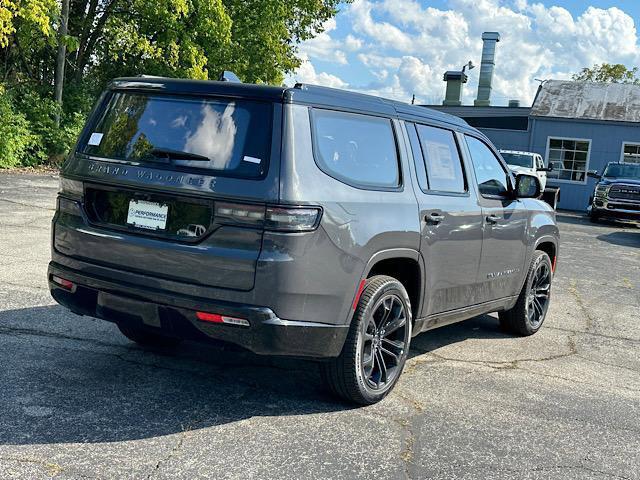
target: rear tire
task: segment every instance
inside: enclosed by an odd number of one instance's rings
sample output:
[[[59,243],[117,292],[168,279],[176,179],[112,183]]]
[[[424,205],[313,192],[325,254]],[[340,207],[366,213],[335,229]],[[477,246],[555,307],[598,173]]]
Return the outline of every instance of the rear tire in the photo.
[[[172,337],[152,332],[148,330],[129,325],[117,324],[117,326],[121,333],[131,340],[140,345],[145,347],[164,348],[174,347],[180,344],[182,340]]]
[[[535,250],[527,275],[526,280],[515,305],[512,309],[499,313],[500,328],[508,332],[524,336],[532,335],[540,329],[546,317],[551,297],[551,284],[553,276],[552,263],[548,254],[539,250]]]
[[[352,320],[345,344],[340,355],[336,358],[321,364],[321,372],[324,381],[332,393],[346,400],[363,405],[370,405],[383,399],[393,388],[397,382],[407,359],[412,331],[411,304],[405,288],[397,279],[387,276],[375,276],[367,280]]]

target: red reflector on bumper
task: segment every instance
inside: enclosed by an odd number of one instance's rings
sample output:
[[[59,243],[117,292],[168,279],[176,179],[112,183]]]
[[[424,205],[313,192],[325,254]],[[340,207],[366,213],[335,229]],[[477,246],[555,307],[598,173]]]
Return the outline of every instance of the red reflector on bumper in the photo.
[[[53,277],[52,275],[52,281],[60,286],[65,289],[71,291],[75,288],[75,284],[72,282],[68,280],[54,275]]]
[[[208,322],[217,323],[223,323],[221,315],[204,312],[198,312],[197,311],[196,316],[199,320]]]
[[[196,311],[196,317],[200,320],[205,322],[214,323],[220,323],[233,325],[244,326],[250,326],[249,320],[233,317],[225,316],[212,313]]]

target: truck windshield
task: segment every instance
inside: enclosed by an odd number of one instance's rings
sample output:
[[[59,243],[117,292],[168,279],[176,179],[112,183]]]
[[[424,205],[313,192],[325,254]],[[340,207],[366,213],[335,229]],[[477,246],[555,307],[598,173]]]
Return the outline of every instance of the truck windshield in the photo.
[[[272,107],[268,103],[253,101],[221,99],[209,99],[117,92],[112,94],[78,150],[89,155],[138,163],[163,164],[180,169],[189,168],[216,170],[235,177],[260,177],[266,173],[270,152]]]
[[[634,164],[631,163],[627,164],[608,164],[604,172],[604,177],[613,178],[625,178],[636,179],[640,180],[640,164]]]
[[[513,153],[501,152],[502,157],[508,165],[515,166],[530,168],[533,168],[533,155],[521,154]]]

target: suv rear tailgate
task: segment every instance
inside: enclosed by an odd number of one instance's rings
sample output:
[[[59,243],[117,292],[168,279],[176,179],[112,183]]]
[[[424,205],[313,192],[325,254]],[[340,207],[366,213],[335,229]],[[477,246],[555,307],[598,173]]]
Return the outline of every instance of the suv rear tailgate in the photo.
[[[199,285],[245,290],[253,289],[256,262],[260,252],[262,240],[262,230],[212,224],[207,226],[206,231],[201,237],[187,237],[184,241],[163,238],[160,234],[156,236],[138,231],[127,231],[118,225],[106,225],[96,221],[95,213],[91,212],[93,206],[88,194],[82,217],[61,213],[55,223],[54,248],[62,254],[92,263],[157,277]],[[163,196],[145,195],[150,200],[162,200]],[[177,203],[169,203],[169,217],[173,206]]]

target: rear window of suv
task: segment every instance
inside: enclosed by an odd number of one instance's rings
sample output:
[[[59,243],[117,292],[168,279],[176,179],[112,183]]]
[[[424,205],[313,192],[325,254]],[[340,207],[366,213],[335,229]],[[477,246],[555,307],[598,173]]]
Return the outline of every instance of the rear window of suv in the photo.
[[[212,99],[116,92],[111,95],[80,148],[81,152],[89,155],[138,163],[164,164],[181,169],[206,169],[237,177],[252,178],[263,176],[267,171],[271,140],[272,106],[264,102],[242,100]]]

